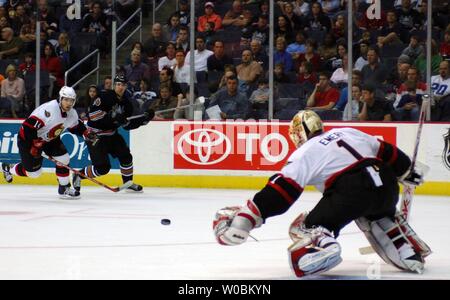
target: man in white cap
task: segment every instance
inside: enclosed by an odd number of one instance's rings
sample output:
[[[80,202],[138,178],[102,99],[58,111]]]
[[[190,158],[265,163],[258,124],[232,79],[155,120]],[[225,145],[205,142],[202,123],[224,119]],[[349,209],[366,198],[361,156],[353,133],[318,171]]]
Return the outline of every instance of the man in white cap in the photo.
[[[214,12],[214,4],[211,2],[206,2],[204,6],[205,10],[205,15],[199,17],[197,30],[200,32],[204,32],[206,28],[205,28],[207,23],[211,22],[215,25],[213,29],[213,31],[217,31],[217,30],[222,28],[222,19],[219,15]]]

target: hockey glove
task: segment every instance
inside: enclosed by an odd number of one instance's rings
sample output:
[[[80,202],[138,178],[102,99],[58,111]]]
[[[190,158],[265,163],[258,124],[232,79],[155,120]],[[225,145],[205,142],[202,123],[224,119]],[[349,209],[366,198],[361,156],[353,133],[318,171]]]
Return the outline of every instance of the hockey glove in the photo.
[[[98,141],[98,137],[96,133],[89,129],[86,129],[83,134],[83,139],[84,137],[85,141],[90,142],[93,144],[94,144]]]
[[[128,121],[126,115],[123,113],[119,113],[111,112],[111,118],[114,124],[115,125],[119,127],[127,123]]]
[[[31,148],[30,149],[30,153],[33,157],[37,158],[41,156],[42,150],[42,148],[45,142],[41,139],[34,139],[32,142]]]
[[[213,228],[216,239],[220,245],[238,245],[243,243],[249,238],[249,232],[253,229],[261,226],[263,222],[258,209],[250,199],[244,207],[227,207],[220,210],[216,213],[216,216],[213,222]]]

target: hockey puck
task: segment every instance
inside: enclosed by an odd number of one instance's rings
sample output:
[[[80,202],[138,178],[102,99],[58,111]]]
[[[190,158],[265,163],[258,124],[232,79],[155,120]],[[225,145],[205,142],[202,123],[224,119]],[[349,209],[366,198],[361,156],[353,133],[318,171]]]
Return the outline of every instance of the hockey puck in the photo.
[[[170,225],[171,223],[172,222],[168,219],[161,219],[161,224],[164,225]]]

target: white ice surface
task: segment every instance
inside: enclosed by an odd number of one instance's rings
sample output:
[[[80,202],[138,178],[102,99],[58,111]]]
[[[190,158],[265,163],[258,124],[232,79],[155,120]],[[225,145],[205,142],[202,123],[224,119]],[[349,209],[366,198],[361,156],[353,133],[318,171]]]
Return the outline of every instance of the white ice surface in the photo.
[[[296,279],[289,267],[286,250],[290,243],[287,232],[290,222],[302,211],[312,209],[320,198],[320,194],[305,192],[293,207],[284,215],[269,219],[265,225],[251,233],[260,241],[251,241],[237,247],[226,247],[216,244],[212,231],[212,219],[217,209],[227,206],[243,204],[255,191],[239,190],[177,189],[145,188],[144,194],[113,193],[101,188],[87,187],[82,189],[82,200],[62,200],[56,197],[56,187],[34,186],[0,185],[0,279],[259,279],[263,280]],[[358,248],[369,245],[353,223],[345,228],[338,239],[343,249],[343,262],[333,270],[311,279],[450,279],[450,197],[415,196],[410,223],[415,230],[432,248],[433,253],[427,260],[425,273],[421,275],[402,272],[382,262],[375,254],[363,256],[358,253]],[[161,218],[168,218],[173,222],[168,226],[160,225]]]

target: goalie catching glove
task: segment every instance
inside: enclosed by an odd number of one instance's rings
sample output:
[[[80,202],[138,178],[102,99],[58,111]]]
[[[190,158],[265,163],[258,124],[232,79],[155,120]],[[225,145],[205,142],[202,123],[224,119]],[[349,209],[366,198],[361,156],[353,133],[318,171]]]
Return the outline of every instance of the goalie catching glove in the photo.
[[[251,200],[248,200],[246,205],[242,207],[227,207],[219,210],[216,214],[213,224],[213,228],[216,239],[221,245],[238,245],[243,243],[248,239],[250,230],[261,226],[263,222],[259,210]]]

